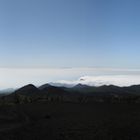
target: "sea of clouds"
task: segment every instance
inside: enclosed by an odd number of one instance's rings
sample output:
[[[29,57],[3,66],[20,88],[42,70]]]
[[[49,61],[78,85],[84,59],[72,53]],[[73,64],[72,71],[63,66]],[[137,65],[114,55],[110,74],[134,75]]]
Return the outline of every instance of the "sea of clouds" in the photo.
[[[46,83],[55,83],[58,85],[65,85],[70,86],[75,85],[79,83],[88,85],[93,86],[109,85],[126,86],[135,85],[140,84],[140,69],[126,69],[106,68],[92,68],[89,67],[85,68],[0,68],[0,89],[11,88],[18,88],[27,84],[33,84],[37,86],[39,86]]]
[[[53,85],[64,86],[62,85],[69,87],[71,87],[75,85],[80,83],[80,84],[92,86],[96,86],[109,85],[114,85],[122,87],[125,86],[137,85],[140,84],[140,75],[104,75],[100,76],[83,76],[76,80],[71,81],[69,80],[63,80],[57,81],[57,83]]]

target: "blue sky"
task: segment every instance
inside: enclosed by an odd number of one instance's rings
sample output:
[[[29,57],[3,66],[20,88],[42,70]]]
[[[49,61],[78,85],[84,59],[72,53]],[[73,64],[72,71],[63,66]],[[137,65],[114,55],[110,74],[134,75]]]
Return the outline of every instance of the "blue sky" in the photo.
[[[40,85],[49,82],[55,82],[78,83],[80,77],[84,77],[87,84],[98,85],[102,83],[106,84],[127,85],[140,83],[140,67],[139,63],[140,59],[140,15],[139,17],[140,9],[140,0],[0,0],[0,88],[17,87],[30,83],[37,85]]]
[[[46,67],[95,67],[136,68],[140,68],[139,62],[140,58],[139,51],[140,53],[140,19],[139,15],[140,11],[140,0],[0,0],[0,67],[39,67],[37,68]]]

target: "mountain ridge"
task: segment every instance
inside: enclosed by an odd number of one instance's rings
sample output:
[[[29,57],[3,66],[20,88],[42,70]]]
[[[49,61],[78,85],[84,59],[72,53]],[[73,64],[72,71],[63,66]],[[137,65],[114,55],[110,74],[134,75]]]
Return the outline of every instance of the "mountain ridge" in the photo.
[[[85,93],[89,94],[89,93],[94,95],[96,92],[96,94],[99,93],[103,93],[110,94],[108,93],[117,94],[135,94],[133,95],[137,94],[140,95],[140,85],[134,85],[126,87],[121,87],[113,85],[105,85],[96,87],[94,86],[90,86],[83,84],[78,84],[70,88],[66,87],[60,87],[54,86],[50,84],[46,83],[48,84],[45,84],[41,86],[37,87],[31,84],[26,85],[16,90],[14,93],[23,94],[26,92],[26,94],[32,93],[33,95],[33,93],[38,94],[45,93],[47,94],[52,93],[56,94],[54,93],[58,93],[60,94],[70,92]]]

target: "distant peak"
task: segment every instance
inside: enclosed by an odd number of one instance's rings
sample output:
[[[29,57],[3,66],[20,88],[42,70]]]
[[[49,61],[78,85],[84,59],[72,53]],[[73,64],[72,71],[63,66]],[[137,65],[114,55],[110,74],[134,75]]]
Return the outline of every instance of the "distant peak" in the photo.
[[[39,93],[39,89],[32,84],[27,84],[29,85],[26,85],[15,91],[15,93],[25,95],[31,95],[37,93]]]
[[[50,87],[52,87],[52,85],[47,83],[48,84],[45,84],[39,87],[40,90]]]
[[[35,88],[37,87],[32,84],[29,84],[22,87],[23,88]]]
[[[80,83],[76,85],[75,84],[74,88],[85,88],[90,86],[83,84]]]

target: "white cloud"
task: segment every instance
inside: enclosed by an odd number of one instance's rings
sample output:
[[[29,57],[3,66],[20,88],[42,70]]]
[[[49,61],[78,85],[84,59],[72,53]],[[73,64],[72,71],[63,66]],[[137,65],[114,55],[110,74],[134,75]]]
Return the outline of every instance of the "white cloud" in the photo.
[[[78,80],[72,81],[61,80],[56,83],[58,83],[71,85],[75,85],[79,83],[88,85],[93,86],[111,85],[122,86],[127,86],[140,84],[140,75],[104,75],[100,76],[84,76],[79,78]]]
[[[140,70],[138,69],[121,69],[101,68],[0,68],[0,89],[14,87],[12,88],[17,88],[30,83],[34,84],[37,86],[50,82],[57,82],[69,84],[74,84],[81,83],[91,85],[95,85],[97,86],[105,84],[112,84],[122,86],[127,86],[133,84],[140,84]],[[85,76],[85,75],[89,75],[90,76]],[[80,79],[84,79],[85,80],[80,80]]]

